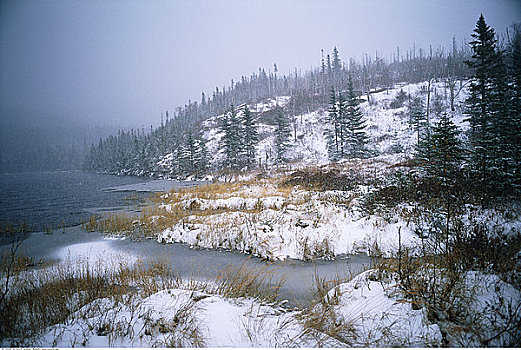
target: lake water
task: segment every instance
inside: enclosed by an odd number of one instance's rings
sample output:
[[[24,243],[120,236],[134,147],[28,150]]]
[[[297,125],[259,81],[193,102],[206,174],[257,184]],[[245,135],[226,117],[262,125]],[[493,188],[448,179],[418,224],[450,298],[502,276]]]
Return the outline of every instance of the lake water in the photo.
[[[148,181],[142,178],[116,176],[78,172],[55,172],[51,173],[30,173],[1,175],[0,200],[0,222],[4,225],[9,224],[16,225],[26,223],[36,230],[48,225],[56,227],[64,222],[71,228],[55,230],[52,234],[36,232],[28,236],[21,247],[20,252],[37,260],[42,259],[52,260],[62,258],[67,249],[87,244],[104,247],[145,260],[159,258],[166,259],[182,277],[202,279],[212,278],[226,266],[246,264],[254,268],[264,268],[269,264],[273,272],[274,281],[286,279],[281,291],[281,298],[289,300],[291,305],[296,306],[307,302],[311,292],[315,274],[327,280],[345,277],[369,268],[371,261],[367,256],[349,256],[331,261],[302,262],[289,259],[281,262],[269,263],[261,259],[236,252],[209,250],[194,250],[183,244],[160,244],[154,240],[136,242],[125,239],[106,239],[102,234],[85,232],[80,226],[74,226],[94,213],[110,209],[123,208],[128,202],[129,197],[141,199],[149,195],[144,191],[167,190],[173,187],[191,186],[199,183],[191,182],[178,182],[162,180]],[[8,242],[0,237],[0,251],[8,248]]]
[[[123,199],[130,195],[125,192],[107,192],[102,189],[113,187],[139,183],[145,181],[142,178],[96,174],[77,171],[64,171],[62,172],[35,172],[4,174],[0,174],[0,225],[5,226],[9,225],[18,226],[25,223],[32,230],[38,231],[48,227],[70,226],[79,224],[90,217],[98,208],[125,206],[127,202]]]

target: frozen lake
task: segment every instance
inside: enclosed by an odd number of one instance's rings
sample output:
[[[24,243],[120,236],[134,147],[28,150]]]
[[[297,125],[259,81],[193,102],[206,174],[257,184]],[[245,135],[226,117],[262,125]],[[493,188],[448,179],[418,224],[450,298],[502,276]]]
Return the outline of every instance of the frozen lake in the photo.
[[[197,182],[180,182],[164,180],[147,181],[142,178],[126,177],[78,172],[56,172],[52,173],[31,173],[2,175],[0,203],[0,220],[3,225],[10,224],[18,225],[24,222],[37,230],[46,225],[58,226],[65,222],[70,228],[56,230],[51,234],[35,232],[28,236],[20,248],[20,252],[35,259],[62,260],[69,256],[78,256],[85,255],[92,259],[98,257],[113,260],[120,258],[146,260],[160,258],[166,260],[182,277],[189,278],[205,279],[214,277],[219,271],[228,266],[246,264],[256,268],[269,265],[273,272],[274,281],[285,279],[281,294],[281,299],[288,299],[291,305],[298,305],[306,302],[310,294],[315,274],[327,280],[345,277],[369,268],[371,261],[367,256],[347,256],[331,261],[317,261],[310,263],[288,259],[281,262],[270,263],[260,259],[235,252],[212,250],[194,250],[182,244],[160,244],[154,240],[136,242],[125,239],[107,239],[102,234],[85,232],[80,226],[74,226],[94,213],[108,209],[122,208],[130,202],[124,199],[130,196],[138,199],[147,197],[147,192],[197,185]],[[9,247],[6,240],[0,239],[0,251]]]

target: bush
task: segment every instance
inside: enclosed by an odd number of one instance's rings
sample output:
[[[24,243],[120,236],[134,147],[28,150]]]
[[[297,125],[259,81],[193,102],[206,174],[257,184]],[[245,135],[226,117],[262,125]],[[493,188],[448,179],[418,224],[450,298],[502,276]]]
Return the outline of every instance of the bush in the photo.
[[[282,183],[285,185],[293,185],[291,186],[299,185],[309,189],[322,191],[333,190],[347,191],[354,189],[356,185],[362,182],[362,179],[357,176],[353,173],[348,174],[344,173],[337,169],[332,168],[325,171],[318,169],[308,169],[296,171],[289,175],[287,179]]]
[[[404,102],[408,100],[409,97],[407,93],[401,89],[393,101],[392,100],[389,106],[390,108],[395,109],[403,107]]]

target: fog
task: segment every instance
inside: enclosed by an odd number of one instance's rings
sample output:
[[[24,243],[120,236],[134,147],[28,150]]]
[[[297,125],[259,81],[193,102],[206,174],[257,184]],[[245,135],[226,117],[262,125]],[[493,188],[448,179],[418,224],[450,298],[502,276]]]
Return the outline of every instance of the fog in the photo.
[[[7,1],[0,4],[0,98],[1,128],[4,135],[19,126],[43,129],[60,129],[59,135],[70,135],[72,130],[88,126],[100,129],[139,128],[159,124],[161,113],[201,98],[202,90],[208,95],[217,87],[229,86],[230,79],[239,80],[242,75],[249,76],[260,67],[270,70],[277,63],[279,75],[288,74],[297,68],[303,72],[319,65],[322,49],[329,54],[335,45],[346,62],[350,57],[360,59],[364,53],[388,57],[399,46],[402,53],[413,46],[426,48],[451,47],[453,35],[460,46],[469,38],[479,14],[483,13],[488,23],[500,34],[513,22],[520,20],[521,6],[518,1],[384,1],[228,1],[59,1]]]
[[[360,58],[363,52],[374,55],[377,50],[385,58],[399,46],[403,52],[415,43],[419,47],[450,47],[453,34],[459,42],[469,36],[481,11],[489,24],[501,33],[520,16],[520,4],[515,1],[227,1],[2,1],[0,24],[1,56],[1,117],[43,122],[52,119],[72,121],[79,124],[94,123],[125,127],[158,124],[162,111],[184,105],[190,99],[199,100],[202,91],[210,92],[217,86],[229,85],[230,79],[239,79],[241,75],[249,75],[260,67],[271,69],[276,62],[281,74],[287,74],[296,67],[303,70],[319,65],[321,48],[328,52],[336,45],[343,59]]]

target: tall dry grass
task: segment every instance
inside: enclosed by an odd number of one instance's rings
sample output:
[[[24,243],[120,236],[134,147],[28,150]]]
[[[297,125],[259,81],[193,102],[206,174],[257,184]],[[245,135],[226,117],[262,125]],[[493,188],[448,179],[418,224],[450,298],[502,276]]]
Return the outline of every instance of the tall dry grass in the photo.
[[[214,278],[205,280],[199,279],[194,275],[187,279],[182,279],[166,259],[157,259],[147,263],[140,261],[131,265],[123,261],[116,262],[108,266],[106,262],[99,260],[93,263],[85,260],[71,260],[41,269],[33,269],[25,263],[29,258],[18,257],[15,264],[11,264],[8,272],[6,265],[1,272],[0,289],[8,291],[0,303],[0,342],[12,346],[34,346],[36,341],[49,327],[59,324],[88,324],[91,329],[86,331],[108,336],[109,342],[122,336],[133,337],[130,324],[123,325],[115,315],[122,310],[135,310],[140,301],[162,290],[183,289],[218,295],[228,298],[250,297],[267,302],[275,302],[283,281],[273,282],[273,275],[278,267],[269,264],[264,267],[255,267],[245,262],[235,265],[230,265],[217,272]],[[199,327],[193,322],[194,316],[188,304],[178,310],[175,322],[165,321],[147,325],[151,332],[177,335],[162,339],[158,346],[199,346],[204,344]],[[86,344],[87,336],[74,345]],[[113,301],[108,304],[99,302],[105,299]],[[6,286],[6,274],[10,274],[10,280]]]

